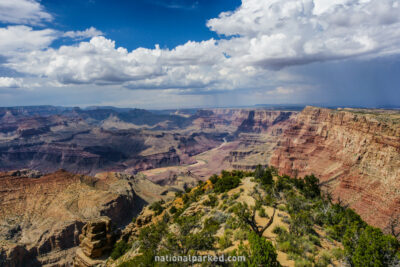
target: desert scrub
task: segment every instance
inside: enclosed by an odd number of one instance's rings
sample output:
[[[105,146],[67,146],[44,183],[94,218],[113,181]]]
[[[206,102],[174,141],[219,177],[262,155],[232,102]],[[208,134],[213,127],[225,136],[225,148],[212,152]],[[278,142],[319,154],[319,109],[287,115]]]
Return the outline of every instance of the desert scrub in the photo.
[[[219,241],[218,241],[220,249],[225,249],[233,245],[231,240],[232,236],[232,232],[229,228],[228,230],[226,230],[223,236],[219,238]]]
[[[215,195],[211,194],[207,196],[209,198],[202,203],[206,206],[214,207],[218,205],[218,199]]]
[[[333,257],[329,252],[329,251],[324,250],[319,254],[315,264],[315,267],[325,267],[332,263],[332,259]]]
[[[339,261],[340,261],[344,258],[345,254],[344,250],[340,248],[335,248],[331,249],[331,254],[333,258]]]
[[[150,205],[149,209],[153,211],[154,211],[154,212],[156,216],[161,214],[164,209],[162,206],[162,204],[165,202],[161,201],[157,201]]]
[[[174,206],[172,206],[169,210],[170,213],[173,214],[174,214],[178,211],[176,207]]]
[[[214,187],[214,192],[219,193],[223,193],[228,191],[239,186],[241,180],[244,176],[244,172],[240,171],[234,171],[230,172],[226,171],[222,171],[221,173],[221,177],[215,180]]]
[[[275,226],[272,232],[278,235],[278,236],[286,234],[288,234],[288,232],[284,227],[280,226]]]
[[[225,225],[225,229],[237,229],[240,225],[240,224],[237,219],[237,218],[233,216],[229,216],[226,221]]]
[[[282,211],[286,211],[286,206],[283,204],[281,204],[277,206],[278,210]]]
[[[224,211],[228,209],[228,205],[222,204],[220,207],[220,209]]]
[[[240,197],[240,193],[236,193],[232,195],[232,200],[235,200],[239,198]]]
[[[114,247],[110,256],[113,260],[115,260],[122,256],[129,248],[128,244],[123,240],[122,240],[118,242],[114,245]]]
[[[264,208],[262,206],[259,210],[259,216],[263,218],[269,218],[269,217]]]
[[[235,241],[243,241],[248,239],[248,232],[246,231],[244,231],[240,229],[234,232],[234,236],[233,237]]]

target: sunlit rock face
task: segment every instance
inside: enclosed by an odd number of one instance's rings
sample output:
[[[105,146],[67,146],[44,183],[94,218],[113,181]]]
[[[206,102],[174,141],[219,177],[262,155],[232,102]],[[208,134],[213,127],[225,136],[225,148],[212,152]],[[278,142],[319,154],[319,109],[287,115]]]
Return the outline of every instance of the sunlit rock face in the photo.
[[[281,173],[302,176],[313,173],[322,181],[325,188],[333,193],[334,198],[339,199],[349,204],[370,224],[384,228],[392,217],[400,214],[400,127],[400,116],[398,112],[371,110],[356,110],[352,109],[334,110],[312,107],[306,107],[291,123],[289,127],[285,129],[271,157],[270,164],[277,167]]]

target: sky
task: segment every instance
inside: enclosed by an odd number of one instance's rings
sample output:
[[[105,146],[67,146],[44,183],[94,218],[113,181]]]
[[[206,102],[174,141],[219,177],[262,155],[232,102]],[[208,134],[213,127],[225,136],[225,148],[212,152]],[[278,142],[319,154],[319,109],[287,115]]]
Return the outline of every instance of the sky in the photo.
[[[267,104],[291,104],[333,106],[400,107],[400,0],[137,0],[133,1],[79,0],[0,0],[0,106],[45,105],[80,106],[106,105],[154,109],[204,107],[228,107]]]

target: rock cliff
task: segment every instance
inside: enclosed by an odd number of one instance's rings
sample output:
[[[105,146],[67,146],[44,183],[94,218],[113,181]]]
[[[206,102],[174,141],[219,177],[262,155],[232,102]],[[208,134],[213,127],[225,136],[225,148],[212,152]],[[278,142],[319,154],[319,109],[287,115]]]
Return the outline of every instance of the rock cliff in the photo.
[[[131,221],[132,217],[139,213],[145,204],[168,197],[166,189],[143,178],[136,178],[132,175],[120,173],[110,173],[100,174],[96,177],[72,174],[62,170],[42,176],[39,172],[23,170],[4,173],[0,173],[0,262],[5,266],[32,266],[50,264],[70,264],[79,241],[79,236],[82,231],[82,227],[89,221],[106,217],[118,226],[122,226]]]
[[[90,221],[83,227],[82,232],[79,236],[80,243],[79,247],[76,252],[73,265],[76,267],[85,267],[98,266],[104,264],[104,259],[107,258],[120,234],[112,223],[112,221],[107,217],[103,217],[98,219]]]
[[[378,227],[385,228],[392,217],[400,216],[400,113],[393,111],[342,109],[335,110],[312,107],[306,107],[301,113],[291,119],[289,124],[279,139],[270,160],[270,164],[277,167],[281,173],[302,176],[313,173],[320,178],[326,189],[332,192],[335,199],[339,199],[349,204],[369,223]]]

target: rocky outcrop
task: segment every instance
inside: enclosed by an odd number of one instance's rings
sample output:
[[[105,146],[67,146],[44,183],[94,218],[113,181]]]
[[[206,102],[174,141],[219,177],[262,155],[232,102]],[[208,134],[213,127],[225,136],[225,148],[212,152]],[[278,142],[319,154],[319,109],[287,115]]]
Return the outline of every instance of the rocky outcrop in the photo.
[[[363,110],[334,110],[312,107],[306,107],[297,117],[293,119],[279,140],[271,158],[270,164],[277,167],[283,173],[301,176],[313,173],[321,179],[323,185],[332,192],[335,198],[339,198],[353,208],[370,224],[384,228],[392,216],[400,215],[400,116],[398,112]]]
[[[257,133],[264,132],[271,126],[287,120],[297,112],[273,110],[261,109],[212,109],[210,110],[200,110],[195,114],[193,124],[200,126],[202,128],[208,128],[217,129],[223,126],[227,127],[232,131],[238,133],[242,132]]]
[[[20,266],[33,266],[32,261],[41,264],[67,264],[72,262],[72,258],[79,243],[79,235],[86,222],[95,219],[106,216],[116,224],[120,226],[129,222],[134,215],[139,213],[145,203],[134,191],[134,177],[130,175],[122,175],[99,177],[92,177],[72,174],[61,170],[51,174],[44,175],[39,178],[30,178],[28,173],[36,173],[27,171],[15,171],[7,173],[0,173],[0,233],[1,261],[7,266],[16,266],[12,263],[20,262]]]
[[[36,258],[35,254],[27,250],[25,246],[21,245],[13,244],[6,244],[2,243],[0,247],[0,266],[5,267],[21,267],[28,266],[37,267],[41,266],[40,262]]]
[[[238,126],[237,132],[244,132],[257,133],[264,132],[271,126],[285,121],[289,119],[295,112],[276,111],[258,110],[250,110],[247,118]]]
[[[83,227],[82,232],[79,236],[80,243],[79,247],[76,252],[74,259],[74,266],[79,267],[85,267],[98,266],[104,263],[104,259],[108,256],[112,249],[114,244],[120,235],[120,234],[112,223],[110,219],[105,217],[90,221]]]

